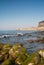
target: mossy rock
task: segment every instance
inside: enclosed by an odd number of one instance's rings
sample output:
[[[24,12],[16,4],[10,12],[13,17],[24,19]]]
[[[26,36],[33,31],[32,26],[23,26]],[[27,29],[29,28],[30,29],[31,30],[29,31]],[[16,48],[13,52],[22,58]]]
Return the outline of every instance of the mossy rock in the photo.
[[[4,65],[10,65],[10,60],[8,59],[6,60],[1,64]]]
[[[1,51],[4,45],[3,43],[0,43],[0,49]]]
[[[42,43],[44,43],[44,38],[42,38]]]
[[[27,64],[32,63],[37,64],[39,56],[40,55],[36,52],[37,53],[34,53],[28,57],[22,65],[29,65]]]
[[[27,56],[23,54],[22,54],[16,59],[16,63],[19,64],[23,64],[23,63],[27,58]]]
[[[9,49],[13,46],[9,43],[6,43],[3,47],[3,49]]]
[[[4,54],[9,53],[9,51],[12,47],[12,45],[11,45],[8,43],[4,45],[2,51],[6,53]]]

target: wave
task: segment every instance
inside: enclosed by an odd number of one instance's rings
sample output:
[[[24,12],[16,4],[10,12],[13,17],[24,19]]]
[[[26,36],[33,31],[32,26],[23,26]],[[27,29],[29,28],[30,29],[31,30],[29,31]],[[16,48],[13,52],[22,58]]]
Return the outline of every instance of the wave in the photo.
[[[18,35],[0,35],[0,38],[5,38],[17,36]]]
[[[4,34],[0,35],[0,38],[6,38],[10,37],[21,36],[19,35],[23,36],[23,34],[19,33],[15,34]]]

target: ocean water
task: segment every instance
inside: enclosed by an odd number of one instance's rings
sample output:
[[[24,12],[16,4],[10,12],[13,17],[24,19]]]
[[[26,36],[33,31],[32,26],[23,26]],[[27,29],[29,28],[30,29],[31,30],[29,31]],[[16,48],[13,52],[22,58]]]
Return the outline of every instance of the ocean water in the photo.
[[[29,43],[28,40],[31,39],[35,40],[36,38],[36,36],[40,36],[42,38],[44,35],[40,34],[36,31],[26,31],[14,30],[10,30],[8,31],[0,31],[0,42],[4,44],[8,43],[12,44],[21,43],[25,46],[23,47],[26,47],[28,52],[31,53],[36,51],[40,49],[44,49],[44,44],[43,43],[39,43],[33,42],[35,43]],[[18,33],[23,34],[22,36],[18,36]],[[31,34],[31,36],[27,35],[30,34]],[[6,36],[6,38],[3,37]]]

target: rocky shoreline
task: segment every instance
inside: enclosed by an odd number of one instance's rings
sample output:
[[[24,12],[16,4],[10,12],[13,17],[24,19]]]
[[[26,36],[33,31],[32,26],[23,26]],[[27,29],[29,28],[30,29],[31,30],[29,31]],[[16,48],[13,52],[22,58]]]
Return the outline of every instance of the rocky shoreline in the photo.
[[[41,49],[35,52],[30,55],[27,51],[27,49],[23,46],[25,45],[18,43],[20,44],[16,43],[15,45],[12,45],[8,43],[6,44],[0,43],[0,64],[3,65],[44,65],[44,49]]]

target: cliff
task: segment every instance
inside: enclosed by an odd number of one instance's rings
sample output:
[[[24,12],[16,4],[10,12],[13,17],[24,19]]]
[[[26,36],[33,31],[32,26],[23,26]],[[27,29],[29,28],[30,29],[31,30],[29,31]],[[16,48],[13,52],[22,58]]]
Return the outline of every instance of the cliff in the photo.
[[[38,30],[43,31],[44,31],[44,21],[40,21],[38,25]]]

